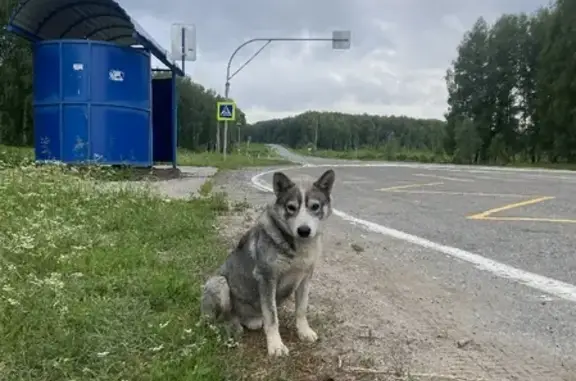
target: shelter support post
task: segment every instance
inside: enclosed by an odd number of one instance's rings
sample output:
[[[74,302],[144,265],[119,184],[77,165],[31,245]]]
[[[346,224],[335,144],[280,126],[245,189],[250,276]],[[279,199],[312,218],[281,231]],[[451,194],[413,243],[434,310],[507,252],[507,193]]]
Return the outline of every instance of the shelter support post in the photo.
[[[173,101],[172,114],[172,153],[173,157],[172,160],[172,164],[173,168],[177,168],[177,144],[178,122],[178,94],[176,81],[177,79],[177,75],[175,71],[172,71],[172,97]]]

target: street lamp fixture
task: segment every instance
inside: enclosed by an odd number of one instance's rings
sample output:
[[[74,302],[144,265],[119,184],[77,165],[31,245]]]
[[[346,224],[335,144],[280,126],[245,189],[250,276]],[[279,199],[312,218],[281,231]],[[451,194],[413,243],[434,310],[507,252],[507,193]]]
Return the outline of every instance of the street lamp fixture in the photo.
[[[333,31],[331,38],[253,38],[243,43],[236,48],[231,55],[228,61],[226,72],[225,90],[224,94],[226,100],[229,100],[230,84],[230,80],[242,70],[266,48],[271,42],[304,42],[308,41],[327,42],[332,42],[332,48],[336,50],[346,50],[350,49],[351,43],[351,31]],[[234,58],[239,51],[244,47],[255,42],[264,42],[264,45],[247,60],[233,73],[231,73],[231,65]],[[227,152],[228,121],[224,121],[223,148],[223,154],[225,160],[226,158]],[[218,123],[217,128],[217,136],[216,143],[218,152],[220,149],[220,126]]]

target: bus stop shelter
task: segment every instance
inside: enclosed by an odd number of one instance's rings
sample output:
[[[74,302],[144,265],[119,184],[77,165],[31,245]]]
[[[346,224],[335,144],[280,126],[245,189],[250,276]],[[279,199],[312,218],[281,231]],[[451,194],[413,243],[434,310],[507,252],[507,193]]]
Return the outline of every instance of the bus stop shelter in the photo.
[[[34,126],[36,160],[55,160],[70,163],[93,162],[97,145],[103,164],[120,164],[140,166],[149,166],[159,162],[171,162],[176,167],[177,129],[177,109],[176,76],[184,76],[183,70],[168,59],[168,54],[115,0],[20,0],[13,11],[6,29],[33,43],[34,86]],[[154,71],[171,72],[170,76],[153,78],[150,63],[153,55],[168,68]],[[42,135],[49,133],[53,138],[47,149]],[[127,69],[115,70],[107,66],[113,61]],[[131,148],[132,156],[126,153],[127,145],[138,143],[139,147]],[[78,135],[86,139],[78,152]],[[140,125],[140,129],[126,130],[132,124]],[[73,64],[66,60],[70,56],[76,57]],[[86,64],[77,57],[87,57]],[[139,63],[138,69],[131,66],[135,62]],[[104,54],[105,59],[96,59]],[[141,92],[150,92],[144,97]],[[82,120],[81,115],[89,115]]]

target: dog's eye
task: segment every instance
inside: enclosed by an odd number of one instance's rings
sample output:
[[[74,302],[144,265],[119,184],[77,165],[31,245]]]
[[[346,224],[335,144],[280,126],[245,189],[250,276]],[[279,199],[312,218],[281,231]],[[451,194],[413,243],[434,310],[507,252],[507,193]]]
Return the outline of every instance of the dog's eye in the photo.
[[[288,204],[286,207],[286,208],[288,211],[293,213],[297,211],[297,206],[293,204]]]
[[[310,205],[310,209],[315,212],[316,211],[318,211],[320,207],[321,206],[317,203],[312,203],[314,204]]]

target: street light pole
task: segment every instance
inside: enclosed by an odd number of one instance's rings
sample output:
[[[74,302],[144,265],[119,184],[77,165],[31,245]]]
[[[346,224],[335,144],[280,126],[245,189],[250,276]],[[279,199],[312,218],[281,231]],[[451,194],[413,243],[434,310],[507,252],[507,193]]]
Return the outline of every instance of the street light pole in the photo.
[[[247,41],[238,46],[231,55],[228,61],[226,73],[225,90],[224,92],[225,100],[229,100],[230,80],[242,70],[266,48],[271,42],[304,42],[308,41],[317,42],[321,42],[332,41],[332,49],[349,49],[350,45],[351,35],[350,31],[334,31],[332,38],[254,38]],[[257,51],[243,64],[233,73],[231,75],[231,64],[237,53],[244,47],[255,42],[265,42],[265,44]],[[224,121],[223,152],[223,158],[226,159],[227,152],[228,121]],[[217,130],[217,146],[219,151],[220,131],[220,126],[218,123]]]

